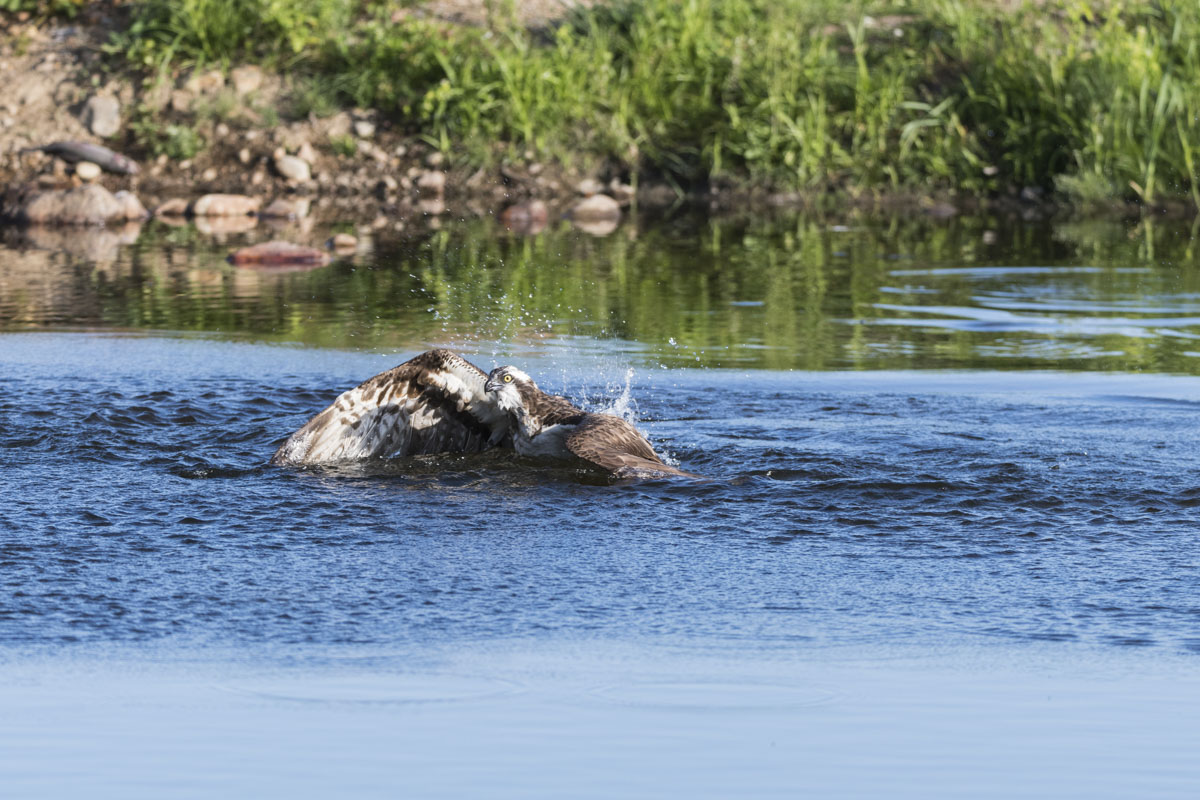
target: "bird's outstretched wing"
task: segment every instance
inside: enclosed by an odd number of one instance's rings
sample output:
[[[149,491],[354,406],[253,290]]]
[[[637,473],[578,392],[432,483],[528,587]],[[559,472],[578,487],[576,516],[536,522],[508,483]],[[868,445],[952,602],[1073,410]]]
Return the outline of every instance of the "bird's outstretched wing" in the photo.
[[[422,354],[343,393],[328,407],[295,432],[276,452],[271,463],[283,465],[328,464],[374,457],[396,457],[421,454],[478,452],[510,440],[507,417],[484,391],[486,374],[454,352],[435,349]]]
[[[648,442],[632,424],[619,417],[606,414],[587,414],[565,441],[567,449],[580,458],[608,470],[619,477],[638,477],[675,476],[698,477],[663,463]]]

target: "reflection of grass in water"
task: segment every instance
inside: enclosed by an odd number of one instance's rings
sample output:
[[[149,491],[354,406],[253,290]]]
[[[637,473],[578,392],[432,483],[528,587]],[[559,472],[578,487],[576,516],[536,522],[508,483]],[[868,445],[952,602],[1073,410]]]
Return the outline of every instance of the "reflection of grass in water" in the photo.
[[[223,261],[227,251],[187,228],[172,230],[153,224],[118,261],[93,271],[63,268],[61,280],[83,282],[61,292],[116,326],[221,332],[258,339],[329,347],[409,352],[436,344],[451,344],[483,354],[567,349],[641,365],[791,368],[1029,366],[1196,371],[1195,360],[1183,355],[1185,339],[1080,333],[1059,325],[1059,333],[1024,336],[1025,346],[1000,332],[855,324],[897,314],[880,305],[912,307],[907,318],[920,320],[922,306],[978,307],[981,295],[1056,300],[1068,310],[1046,310],[1047,315],[1121,316],[1130,304],[1163,305],[1161,298],[1200,294],[1200,274],[1170,267],[1189,259],[1191,228],[1159,223],[1134,229],[1111,223],[989,228],[987,219],[934,222],[918,218],[863,220],[844,231],[817,218],[795,218],[655,227],[595,240],[558,228],[530,240],[507,237],[486,219],[448,227],[417,241],[378,242],[374,263],[341,262],[305,273],[269,274],[233,268]],[[961,270],[973,266],[1080,266],[1095,267],[1087,271]],[[568,391],[589,393],[576,376],[562,376]],[[623,374],[614,364],[609,380]]]

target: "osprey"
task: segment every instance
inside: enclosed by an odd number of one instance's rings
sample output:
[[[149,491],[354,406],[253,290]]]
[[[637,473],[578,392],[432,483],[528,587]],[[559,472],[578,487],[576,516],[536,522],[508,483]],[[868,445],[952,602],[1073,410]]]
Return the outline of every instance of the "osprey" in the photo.
[[[525,372],[507,365],[485,373],[452,351],[432,349],[349,390],[291,435],[275,454],[271,462],[280,465],[330,464],[369,458],[444,453],[475,453],[494,447],[513,448],[518,454],[589,463],[620,477],[694,476],[665,464],[634,426],[616,415],[584,412],[565,398],[544,393]]]

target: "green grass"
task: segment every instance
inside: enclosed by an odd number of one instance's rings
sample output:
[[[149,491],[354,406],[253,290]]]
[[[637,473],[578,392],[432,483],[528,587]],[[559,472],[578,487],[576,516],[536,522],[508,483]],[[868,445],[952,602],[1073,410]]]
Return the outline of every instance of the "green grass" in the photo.
[[[37,16],[60,16],[73,17],[85,4],[87,0],[0,0],[0,12],[8,12],[13,14],[24,12]]]
[[[331,0],[149,0],[140,4],[120,47],[137,64],[257,61],[284,68],[298,79],[297,106],[319,114],[343,104],[377,108],[445,152],[476,162],[518,158],[525,153],[570,164],[606,163],[619,172],[659,174],[676,183],[698,186],[713,180],[785,189],[988,194],[1031,185],[1088,195],[1112,186],[1113,198],[1154,202],[1179,196],[1200,204],[1196,170],[1200,150],[1200,5],[1191,0],[1138,4],[1107,0],[1053,0],[1009,10],[987,0],[910,0],[906,4],[816,0],[621,0],[573,15],[549,31],[529,32],[514,25],[509,7],[494,2],[488,27],[457,26],[411,14],[393,22],[396,2],[342,3]],[[887,13],[889,25],[872,24],[867,15]]]

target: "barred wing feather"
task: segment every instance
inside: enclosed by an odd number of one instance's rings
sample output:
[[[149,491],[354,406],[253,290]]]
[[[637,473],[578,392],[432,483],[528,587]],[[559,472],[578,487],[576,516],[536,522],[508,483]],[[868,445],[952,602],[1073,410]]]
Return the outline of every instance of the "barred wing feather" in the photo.
[[[669,475],[697,477],[663,463],[649,443],[632,424],[619,417],[606,414],[587,414],[566,440],[567,449],[581,459],[608,470],[618,477],[660,477]]]
[[[271,462],[282,465],[329,464],[371,458],[385,458],[438,453],[473,453],[510,441],[508,418],[484,391],[486,374],[451,351],[433,350],[422,354],[347,391],[295,432],[277,451]]]

